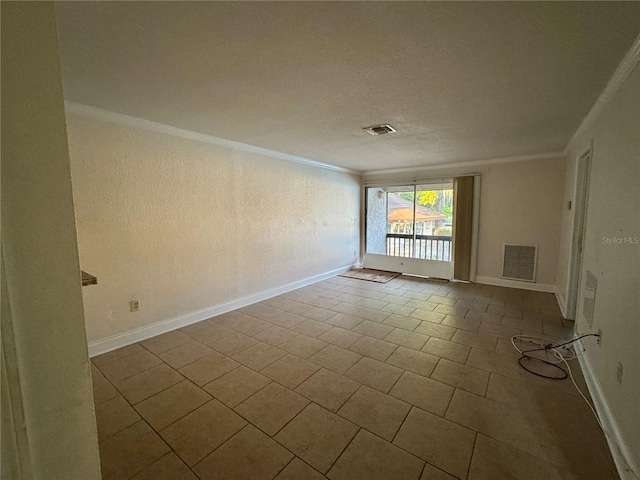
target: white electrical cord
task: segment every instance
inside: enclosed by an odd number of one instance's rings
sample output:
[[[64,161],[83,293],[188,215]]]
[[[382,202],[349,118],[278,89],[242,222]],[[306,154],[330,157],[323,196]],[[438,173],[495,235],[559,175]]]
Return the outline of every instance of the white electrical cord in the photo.
[[[577,384],[568,361],[573,360],[584,354],[585,348],[580,345],[582,349],[579,353],[573,353],[573,355],[566,356],[562,354],[562,350],[570,351],[569,345],[564,345],[561,347],[552,347],[558,341],[545,337],[529,335],[516,335],[511,337],[511,342],[513,346],[523,357],[527,357],[527,350],[523,351],[516,344],[516,340],[520,340],[539,347],[545,352],[550,351],[554,354],[552,355],[559,360],[555,362],[546,359],[547,363],[556,364],[562,363],[566,366],[568,375],[578,393],[589,407],[597,422],[603,432],[615,446],[624,462],[626,470],[632,474],[638,480],[637,475],[629,465],[629,463],[622,452],[620,447],[617,442],[613,437],[605,428],[602,423],[596,410]],[[561,343],[563,344],[569,343],[571,345],[581,337],[574,337],[574,338]]]
[[[527,335],[516,335],[511,337],[512,346],[522,355],[525,353],[515,344],[516,339],[535,345],[541,348],[545,348],[558,342],[557,341],[546,337]],[[558,361],[550,361],[550,363],[558,364],[566,360],[573,360],[584,354],[585,350],[583,347],[580,353],[569,355],[562,354],[562,350],[570,352],[571,348],[567,345],[559,348],[550,348],[546,349],[553,352]]]

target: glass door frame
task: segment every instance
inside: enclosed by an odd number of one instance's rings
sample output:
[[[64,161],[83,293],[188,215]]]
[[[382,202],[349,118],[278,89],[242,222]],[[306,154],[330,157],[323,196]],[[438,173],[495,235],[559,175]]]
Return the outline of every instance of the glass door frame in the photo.
[[[448,261],[423,258],[416,256],[417,237],[416,218],[418,203],[417,193],[422,190],[429,191],[425,188],[419,189],[430,185],[438,185],[439,188],[433,188],[433,190],[450,190],[443,185],[452,185],[454,179],[444,178],[437,183],[436,180],[395,183],[390,182],[364,186],[365,211],[364,240],[365,253],[363,261],[363,267],[417,275],[449,279],[453,279],[453,266],[454,262],[452,249],[453,233],[452,234]],[[412,210],[413,208],[410,251],[409,257],[389,255],[386,236],[389,224],[388,197],[389,193],[386,189],[398,190],[403,187],[412,188],[413,193]],[[377,189],[386,193],[385,242],[385,254],[373,253],[369,251],[370,221],[370,204],[371,200],[370,189]]]

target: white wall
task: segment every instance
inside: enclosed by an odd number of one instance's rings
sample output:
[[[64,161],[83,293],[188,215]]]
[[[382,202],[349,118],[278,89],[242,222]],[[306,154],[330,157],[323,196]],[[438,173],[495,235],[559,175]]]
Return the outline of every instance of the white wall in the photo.
[[[579,333],[602,330],[601,347],[587,342],[586,360],[598,390],[591,393],[601,405],[601,412],[612,417],[614,424],[610,428],[618,431],[622,442],[635,461],[635,471],[640,475],[640,349],[640,245],[633,240],[640,237],[640,68],[637,67],[599,112],[574,138],[569,146],[565,200],[574,200],[577,159],[589,148],[593,140],[592,165],[583,264],[582,279],[588,269],[598,277],[593,331],[587,324],[583,315],[581,291],[578,300],[576,327]],[[573,221],[572,215],[564,215],[562,227],[563,250],[559,261],[558,286],[564,297],[568,296],[568,272]],[[620,385],[615,378],[619,361],[624,365],[623,381]],[[610,243],[609,239],[616,237],[622,239],[631,237],[631,243]]]
[[[101,478],[91,379],[84,324],[80,274],[62,91],[56,27],[53,4],[48,2],[3,2],[2,7],[2,358],[3,363],[2,402],[3,439],[9,438],[15,448],[2,448],[3,478],[90,480]],[[19,456],[8,461],[5,455]],[[5,470],[5,462],[12,467]]]
[[[563,189],[566,162],[564,158],[541,158],[532,160],[426,170],[422,172],[403,173],[365,176],[365,181],[386,182],[431,178],[450,177],[474,173],[481,174],[481,188],[479,221],[477,277],[479,282],[501,282],[502,248],[504,243],[529,244],[538,245],[538,258],[536,284],[525,282],[508,282],[523,288],[537,288],[554,291],[556,281]]]
[[[354,175],[255,154],[67,112],[68,128],[81,263],[82,269],[98,277],[98,285],[84,288],[84,296],[88,339],[93,342],[236,300],[354,264],[359,257],[359,232],[360,180]],[[139,312],[130,313],[128,302],[138,298],[143,306]]]

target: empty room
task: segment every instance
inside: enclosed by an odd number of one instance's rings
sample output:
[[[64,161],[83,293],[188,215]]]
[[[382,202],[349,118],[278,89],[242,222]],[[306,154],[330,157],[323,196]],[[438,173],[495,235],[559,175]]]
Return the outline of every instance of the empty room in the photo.
[[[5,2],[1,3],[2,118],[1,211],[2,260],[1,477],[10,480],[256,480],[640,479],[640,2],[275,2]]]

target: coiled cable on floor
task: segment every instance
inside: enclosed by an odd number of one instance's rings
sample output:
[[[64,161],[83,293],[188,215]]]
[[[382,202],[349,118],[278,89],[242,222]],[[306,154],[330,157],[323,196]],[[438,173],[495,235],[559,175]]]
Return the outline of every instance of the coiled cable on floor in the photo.
[[[630,463],[616,440],[603,425],[596,410],[587,397],[582,391],[575,380],[572,370],[568,362],[581,356],[585,351],[584,346],[580,352],[567,355],[562,352],[570,352],[570,345],[572,349],[574,343],[586,337],[600,337],[600,335],[591,333],[578,336],[571,339],[565,342],[557,343],[552,339],[546,337],[529,335],[516,335],[511,337],[511,342],[513,346],[521,355],[518,361],[521,367],[530,373],[544,378],[556,380],[561,380],[569,377],[578,393],[588,406],[604,434],[615,447],[620,457],[624,462],[626,471],[630,472],[637,480],[638,477],[634,470],[630,467]],[[562,372],[559,376],[547,375],[534,371],[522,363],[527,361],[540,362],[540,363],[555,370]],[[539,346],[537,348],[523,350],[516,345],[517,340]],[[553,357],[544,359],[530,355],[536,352],[544,352],[547,354],[551,353]],[[565,369],[559,364],[564,364]]]
[[[567,360],[575,359],[583,353],[584,349],[578,354],[568,355],[562,351],[563,347],[571,346],[580,339],[591,336],[600,336],[597,334],[585,334],[561,343],[557,343],[553,340],[545,337],[529,335],[516,335],[511,338],[512,346],[522,355],[518,361],[521,367],[530,373],[547,379],[560,380],[567,378],[570,374],[560,365],[563,363],[568,366]],[[538,372],[526,366],[528,362],[537,362],[550,368],[552,372],[560,372],[558,375],[548,374]],[[516,340],[528,342],[540,347],[527,350],[521,350],[516,344]],[[536,352],[545,352],[546,358],[530,355]],[[569,348],[564,351],[569,352]],[[551,358],[548,354],[552,354]]]

